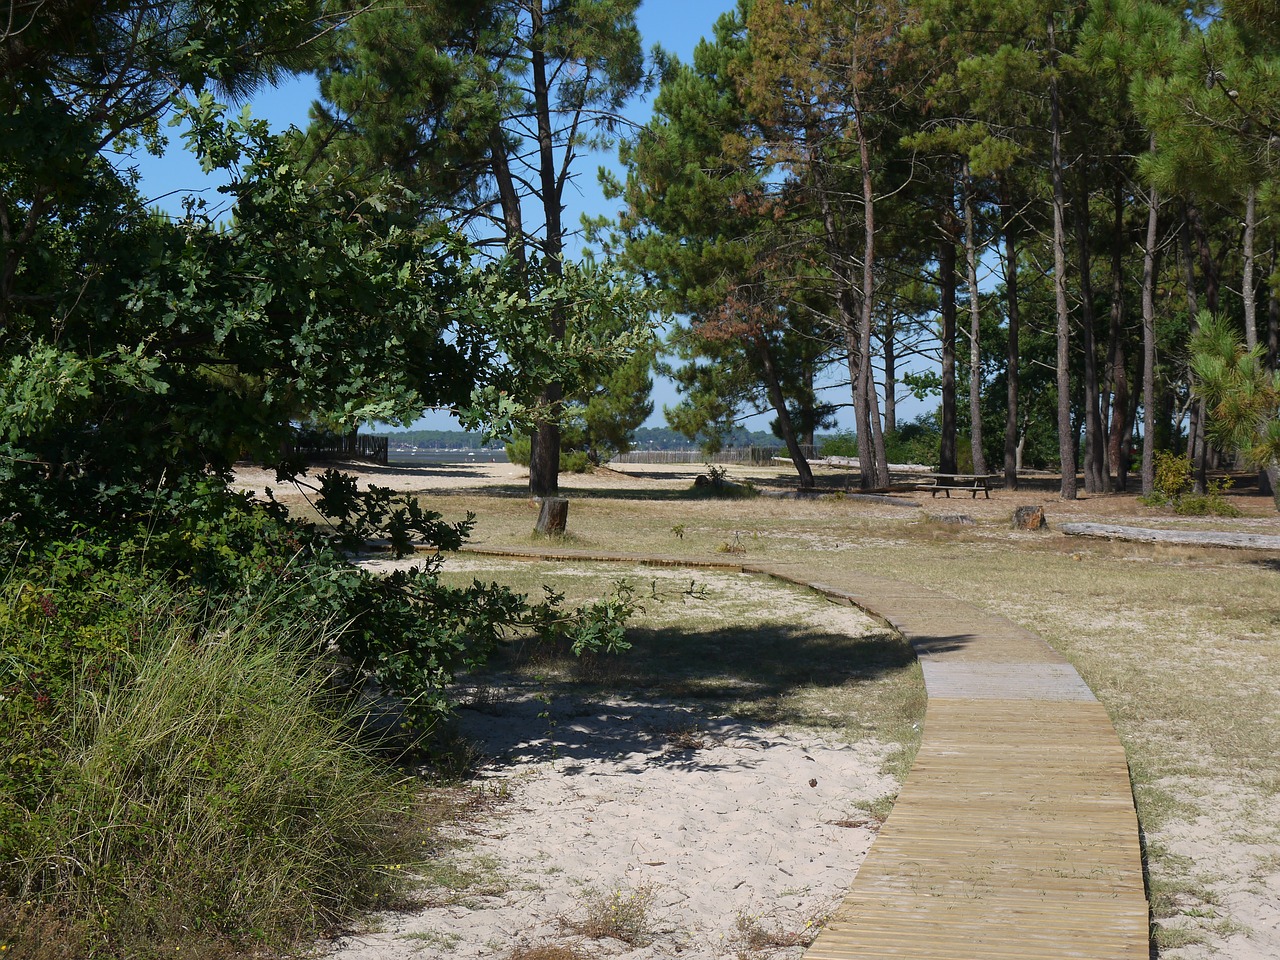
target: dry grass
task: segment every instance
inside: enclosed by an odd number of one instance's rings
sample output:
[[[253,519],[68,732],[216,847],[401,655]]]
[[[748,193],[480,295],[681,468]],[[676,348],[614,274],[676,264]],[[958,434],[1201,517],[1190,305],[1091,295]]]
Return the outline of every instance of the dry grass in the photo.
[[[559,943],[540,943],[536,944],[519,944],[506,956],[506,960],[587,960],[587,956],[575,945]]]
[[[580,916],[562,918],[561,923],[566,929],[590,939],[615,939],[631,946],[643,946],[649,942],[652,934],[654,893],[647,885],[627,890],[620,888],[603,893],[591,889],[584,894]]]
[[[817,937],[828,915],[824,912],[789,923],[759,915],[743,913],[736,916],[734,946],[738,960],[748,960],[755,957],[769,956],[777,952],[811,945]]]
[[[1229,529],[1278,534],[1280,523],[1268,498],[1232,496],[1245,515],[1241,520],[1180,518],[1117,495],[1063,503],[1050,492],[996,493],[991,500],[954,500],[945,510],[975,517],[971,527],[929,522],[921,510],[871,504],[851,498],[802,501],[762,497],[748,502],[697,500],[637,482],[628,492],[586,491],[574,499],[571,528],[576,548],[734,561],[798,562],[818,571],[829,565],[922,583],[1032,627],[1068,657],[1105,704],[1129,752],[1140,818],[1148,838],[1152,888],[1158,911],[1173,918],[1158,934],[1163,951],[1200,940],[1220,948],[1238,927],[1216,903],[1258,886],[1259,860],[1280,845],[1274,810],[1280,787],[1280,715],[1274,700],[1280,677],[1280,559],[1246,552],[1115,543],[1060,536],[1053,528],[1068,520],[1107,520],[1174,529]],[[691,604],[647,612],[638,640],[639,654],[618,664],[619,677],[640,681],[680,662],[663,646],[677,632],[693,645],[738,644],[712,626],[726,606],[742,617],[759,616],[759,631],[809,656],[823,648],[788,632],[790,597],[757,594],[763,607],[781,603],[782,617],[752,610],[749,599],[717,586],[724,574],[684,573],[717,585],[704,608]],[[685,676],[685,691],[717,696],[764,719],[821,725],[824,714],[870,710],[895,695],[892,684],[808,684],[792,676],[760,697],[746,695],[752,684],[769,680],[740,673],[735,677]],[[486,498],[474,541],[477,546],[529,544],[530,515],[522,500]],[[1043,502],[1052,526],[1046,534],[1015,533],[1008,528],[1013,506]],[[1192,824],[1222,856],[1186,851]],[[475,509],[481,501],[467,496],[432,500],[436,509]],[[760,651],[746,630],[744,635],[742,664]],[[746,551],[727,559],[718,546],[736,540]],[[546,574],[527,569],[531,582]]]

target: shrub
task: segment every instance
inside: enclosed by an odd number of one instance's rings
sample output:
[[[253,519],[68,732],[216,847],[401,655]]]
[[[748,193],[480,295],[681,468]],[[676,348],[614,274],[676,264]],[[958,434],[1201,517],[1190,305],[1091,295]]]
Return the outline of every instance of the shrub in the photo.
[[[1182,496],[1192,491],[1194,485],[1192,465],[1189,457],[1158,450],[1155,455],[1154,462],[1153,499],[1158,503],[1164,505],[1175,505]]]
[[[1178,497],[1173,506],[1176,514],[1186,516],[1203,516],[1238,517],[1242,515],[1241,511],[1222,496],[1226,490],[1230,488],[1232,482],[1228,477],[1210,482],[1205,494],[1185,493]]]
[[[751,498],[757,496],[759,492],[755,485],[749,481],[740,483],[729,478],[728,467],[707,463],[705,473],[695,477],[693,488],[694,493],[721,498]]]
[[[841,431],[827,437],[823,441],[818,452],[820,457],[858,457],[858,445],[857,438],[852,431]]]
[[[591,608],[581,613],[561,609],[558,598],[535,602],[496,584],[449,587],[440,581],[441,554],[433,554],[414,567],[378,577],[352,565],[343,550],[356,547],[372,536],[387,539],[397,554],[411,549],[413,539],[446,550],[458,549],[470,529],[472,517],[454,524],[384,490],[357,491],[353,479],[329,470],[320,479],[315,503],[330,523],[318,529],[289,518],[278,503],[254,501],[212,477],[178,489],[154,491],[151,509],[130,529],[26,548],[17,553],[31,583],[41,583],[54,606],[84,607],[88,617],[104,617],[102,599],[122,590],[129,577],[116,571],[146,571],[152,585],[162,581],[198,601],[240,607],[248,616],[268,600],[286,633],[316,636],[324,624],[345,624],[337,639],[348,665],[347,681],[356,688],[372,677],[386,695],[404,698],[406,729],[424,737],[451,707],[447,689],[457,671],[483,663],[498,643],[516,633],[599,638],[602,644],[618,649],[626,628],[620,622],[600,620]],[[41,650],[36,662],[54,653]]]
[[[614,938],[632,946],[645,946],[651,938],[651,911],[654,901],[653,890],[647,885],[628,891],[616,888],[605,895],[593,890],[586,893],[583,899],[584,916],[580,920],[566,921],[566,925],[582,935],[592,939]]]
[[[915,420],[902,425],[898,430],[885,433],[884,440],[887,459],[892,463],[911,463],[932,465],[938,463],[940,443],[940,436],[932,415],[922,415]],[[858,439],[852,432],[846,431],[831,435],[822,442],[819,452],[820,456],[858,457]],[[958,455],[967,456],[968,441],[958,437]]]
[[[899,430],[886,433],[885,438],[886,454],[889,462],[934,465],[939,462],[940,452],[940,434],[927,425],[917,421],[903,425]],[[962,445],[958,437],[958,452]]]
[[[1242,513],[1222,495],[1230,488],[1232,481],[1228,478],[1210,481],[1205,492],[1201,494],[1194,493],[1193,467],[1189,457],[1158,450],[1155,454],[1153,488],[1152,493],[1139,498],[1142,502],[1152,506],[1171,506],[1176,514],[1184,516],[1209,516],[1238,517]]]
[[[562,447],[559,456],[559,473],[587,473],[593,465],[589,453],[583,450],[567,449]],[[531,452],[531,440],[527,435],[516,436],[513,441],[504,446],[509,460],[515,464],[526,467],[530,466]]]
[[[113,957],[157,955],[159,944],[180,944],[189,952],[203,942],[279,947],[313,936],[401,886],[405,854],[398,830],[412,808],[410,793],[367,760],[356,744],[357,730],[312,651],[330,646],[334,632],[298,636],[271,605],[204,615],[190,599],[151,592],[93,626],[50,630],[35,645],[48,652],[52,638],[83,652],[126,622],[133,632],[125,649],[104,644],[102,654],[68,658],[57,667],[56,701],[14,697],[4,702],[21,726],[40,735],[39,762],[33,766],[18,753],[4,756],[0,784],[0,897],[9,913],[49,909],[38,934],[47,950],[51,929],[68,939],[68,954]],[[42,689],[53,678],[51,660],[5,658],[4,689]],[[19,928],[5,945],[22,955],[24,934]],[[14,639],[12,620],[4,637],[6,652]],[[18,770],[31,777],[15,790]]]

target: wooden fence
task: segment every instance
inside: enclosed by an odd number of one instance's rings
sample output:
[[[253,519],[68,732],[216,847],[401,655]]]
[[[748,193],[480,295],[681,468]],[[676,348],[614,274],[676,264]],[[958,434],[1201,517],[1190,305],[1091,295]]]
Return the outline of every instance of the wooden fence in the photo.
[[[725,448],[714,454],[708,454],[697,448],[678,450],[636,450],[612,457],[610,462],[617,463],[655,464],[715,463],[760,465],[771,463],[776,457],[789,458],[784,446],[749,446]],[[803,444],[801,448],[807,459],[812,459],[816,456],[813,446]]]

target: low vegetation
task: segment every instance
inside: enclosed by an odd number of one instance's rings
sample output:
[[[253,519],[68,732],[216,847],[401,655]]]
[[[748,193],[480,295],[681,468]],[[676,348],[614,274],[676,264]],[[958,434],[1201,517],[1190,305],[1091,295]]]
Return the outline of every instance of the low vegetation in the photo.
[[[94,620],[74,606],[75,596],[11,582],[0,627],[4,653],[0,714],[13,746],[0,757],[0,857],[6,866],[0,886],[0,946],[12,957],[69,956],[217,956],[293,944],[350,921],[363,910],[397,897],[406,888],[404,866],[429,855],[413,792],[402,777],[371,757],[348,701],[338,697],[314,650],[330,646],[339,632],[317,625],[315,634],[298,634],[269,602],[246,609],[201,611],[178,593],[121,578],[95,587],[116,589],[117,604]]]
[[[591,890],[584,893],[580,915],[563,919],[566,928],[590,939],[615,939],[631,946],[645,946],[651,937],[651,912],[654,894],[650,888],[641,886],[633,889],[620,888],[605,892]]]
[[[322,528],[292,520],[278,504],[251,501],[210,480],[192,490],[158,490],[145,507],[76,540],[0,538],[9,571],[0,587],[0,723],[6,731],[0,766],[0,944],[5,956],[153,957],[181,946],[187,956],[236,956],[301,944],[400,894],[413,861],[436,855],[420,822],[421,786],[409,783],[391,761],[421,748],[448,706],[454,672],[476,666],[511,635],[553,639],[578,653],[621,648],[627,605],[616,598],[594,598],[585,617],[565,610],[555,595],[536,602],[492,584],[442,585],[436,559],[378,578],[353,566],[339,548],[383,530],[392,542],[412,534],[456,547],[467,528],[378,492],[360,493],[335,473],[322,484],[316,502],[329,518]]]

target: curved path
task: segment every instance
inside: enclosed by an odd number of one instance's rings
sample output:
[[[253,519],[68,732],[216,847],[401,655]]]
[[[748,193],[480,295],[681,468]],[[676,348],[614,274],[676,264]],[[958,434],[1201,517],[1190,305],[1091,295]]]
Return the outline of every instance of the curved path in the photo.
[[[905,636],[922,664],[928,699],[923,738],[914,765],[848,893],[805,956],[811,960],[995,960],[1002,957],[1023,960],[1148,960],[1149,921],[1138,828],[1125,754],[1107,714],[1073,667],[1033,631],[929,589],[832,567],[817,582],[804,564],[735,564],[584,551],[479,549],[469,552],[533,558],[617,561],[726,568],[774,576],[859,607]]]

